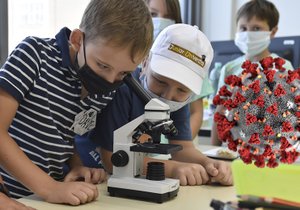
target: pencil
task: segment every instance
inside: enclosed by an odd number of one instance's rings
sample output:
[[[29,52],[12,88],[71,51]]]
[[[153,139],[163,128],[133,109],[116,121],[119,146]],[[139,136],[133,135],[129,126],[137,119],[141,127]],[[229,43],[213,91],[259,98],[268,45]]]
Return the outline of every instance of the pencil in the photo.
[[[254,209],[259,207],[275,209],[286,210],[300,210],[300,208],[298,207],[289,206],[277,204],[268,203],[264,202],[244,201],[240,200],[239,202],[238,200],[237,206],[240,208],[247,208]]]
[[[300,203],[298,202],[290,201],[278,198],[272,197],[263,197],[251,195],[238,195],[238,197],[242,200],[257,202],[264,202],[268,203],[284,205],[296,207],[300,207]]]

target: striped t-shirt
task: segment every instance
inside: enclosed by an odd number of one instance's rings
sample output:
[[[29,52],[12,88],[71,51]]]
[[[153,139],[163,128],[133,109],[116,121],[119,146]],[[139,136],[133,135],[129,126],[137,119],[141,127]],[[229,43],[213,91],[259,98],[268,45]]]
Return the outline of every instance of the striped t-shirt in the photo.
[[[35,37],[28,37],[18,45],[8,58],[0,71],[0,87],[11,95],[20,103],[15,117],[8,131],[10,135],[29,158],[31,160],[45,172],[56,180],[60,180],[64,177],[63,168],[66,162],[74,154],[74,132],[70,129],[74,121],[74,117],[83,110],[87,110],[92,108],[99,112],[112,98],[114,91],[105,96],[96,95],[87,97],[83,100],[80,99],[82,86],[76,72],[72,67],[70,59],[68,40],[70,33],[70,29],[64,28],[56,35],[55,39],[43,39]],[[17,198],[29,195],[32,192],[26,188],[2,169],[0,167],[0,171],[6,185],[10,191],[13,197]]]

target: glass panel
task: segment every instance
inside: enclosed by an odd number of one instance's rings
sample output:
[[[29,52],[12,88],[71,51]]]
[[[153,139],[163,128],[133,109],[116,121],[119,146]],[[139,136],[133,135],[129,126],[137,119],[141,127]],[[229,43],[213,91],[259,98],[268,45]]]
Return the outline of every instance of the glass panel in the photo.
[[[66,26],[70,28],[71,30],[79,27],[80,21],[85,8],[90,0],[25,0],[8,0],[8,9],[9,31],[8,38],[9,36],[9,52],[11,52],[19,42],[20,42],[27,36],[33,36],[49,38],[54,36],[62,27]]]

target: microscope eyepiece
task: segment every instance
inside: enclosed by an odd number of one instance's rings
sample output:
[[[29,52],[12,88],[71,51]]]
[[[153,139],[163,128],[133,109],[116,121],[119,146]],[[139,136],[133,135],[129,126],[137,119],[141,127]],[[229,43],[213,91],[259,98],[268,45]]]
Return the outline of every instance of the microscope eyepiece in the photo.
[[[135,80],[131,74],[132,73],[130,73],[126,75],[123,80],[126,85],[136,93],[145,104],[147,104],[151,99],[152,98],[146,90],[140,85],[138,81]]]

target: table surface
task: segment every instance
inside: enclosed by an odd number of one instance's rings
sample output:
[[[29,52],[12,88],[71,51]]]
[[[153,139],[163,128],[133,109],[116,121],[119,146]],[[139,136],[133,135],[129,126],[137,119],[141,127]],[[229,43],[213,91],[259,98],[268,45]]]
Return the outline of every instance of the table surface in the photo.
[[[43,201],[39,198],[34,195],[24,198],[17,200],[29,206],[33,207],[37,209],[50,210],[63,210],[74,209],[97,210],[101,209],[110,210],[115,210],[120,209],[125,210],[144,209],[142,210],[152,209],[156,207],[162,210],[166,209],[179,210],[185,209],[192,210],[204,210],[209,209],[211,210],[210,203],[212,199],[216,199],[224,201],[228,201],[236,199],[236,195],[235,190],[233,186],[208,185],[196,186],[181,186],[179,189],[178,195],[174,198],[161,204],[153,202],[137,200],[126,198],[115,197],[111,197],[107,191],[107,187],[105,183],[98,185],[99,196],[96,201],[86,204],[78,206],[73,207],[73,206],[57,204],[51,204]],[[202,151],[213,148],[215,148],[211,146],[201,146],[199,149]]]

